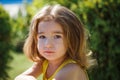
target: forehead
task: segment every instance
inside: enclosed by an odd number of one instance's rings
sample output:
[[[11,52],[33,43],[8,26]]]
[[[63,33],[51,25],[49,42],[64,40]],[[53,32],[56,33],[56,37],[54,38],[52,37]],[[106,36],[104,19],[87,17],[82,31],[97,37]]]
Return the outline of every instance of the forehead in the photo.
[[[49,32],[54,31],[63,32],[62,27],[61,25],[54,21],[41,21],[38,25],[38,32]]]

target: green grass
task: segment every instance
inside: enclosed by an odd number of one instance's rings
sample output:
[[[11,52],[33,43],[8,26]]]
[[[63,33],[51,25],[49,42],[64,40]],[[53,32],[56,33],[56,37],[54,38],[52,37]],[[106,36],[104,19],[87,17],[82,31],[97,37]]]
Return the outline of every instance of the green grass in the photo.
[[[11,54],[13,57],[13,59],[11,63],[10,64],[11,68],[8,73],[9,73],[10,79],[8,80],[14,80],[15,77],[27,69],[32,65],[32,62],[28,60],[28,59],[25,55],[21,53],[17,53],[11,52]]]

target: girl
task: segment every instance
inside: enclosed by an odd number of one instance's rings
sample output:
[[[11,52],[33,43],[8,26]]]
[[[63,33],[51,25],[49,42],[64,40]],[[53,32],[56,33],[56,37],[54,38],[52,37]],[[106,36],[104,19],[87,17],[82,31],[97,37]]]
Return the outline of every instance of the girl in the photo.
[[[24,53],[34,62],[33,66],[15,78],[15,80],[37,80],[35,79],[39,76],[41,76],[42,80],[88,80],[86,69],[89,67],[91,60],[88,60],[88,57],[86,53],[88,52],[86,46],[86,39],[85,30],[82,24],[72,11],[62,6],[58,5],[53,5],[55,6],[46,6],[37,13],[34,17],[31,24],[29,34],[24,46]]]

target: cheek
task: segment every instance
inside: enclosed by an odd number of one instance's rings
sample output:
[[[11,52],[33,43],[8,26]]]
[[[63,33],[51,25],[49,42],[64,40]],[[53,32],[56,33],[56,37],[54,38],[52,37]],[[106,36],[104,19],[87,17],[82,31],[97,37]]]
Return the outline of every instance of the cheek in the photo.
[[[61,41],[56,42],[58,41],[55,42],[56,47],[59,49],[66,50],[66,47],[63,41],[64,40],[59,40]]]
[[[44,43],[43,45],[43,41],[42,43],[39,39],[37,45],[38,51],[41,51],[43,47]]]

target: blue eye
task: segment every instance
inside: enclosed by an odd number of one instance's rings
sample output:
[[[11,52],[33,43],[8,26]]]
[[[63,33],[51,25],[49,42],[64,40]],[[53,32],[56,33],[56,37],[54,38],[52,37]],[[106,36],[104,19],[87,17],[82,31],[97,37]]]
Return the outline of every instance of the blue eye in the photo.
[[[47,38],[43,35],[39,36],[40,39],[44,39]]]

